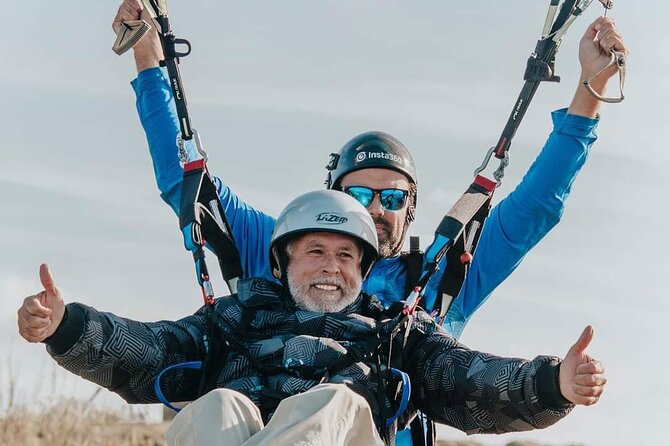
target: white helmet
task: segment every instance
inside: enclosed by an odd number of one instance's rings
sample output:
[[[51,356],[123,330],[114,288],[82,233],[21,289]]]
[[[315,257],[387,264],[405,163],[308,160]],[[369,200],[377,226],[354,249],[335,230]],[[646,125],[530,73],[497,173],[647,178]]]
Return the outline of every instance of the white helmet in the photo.
[[[282,246],[295,236],[305,233],[314,232],[329,232],[347,235],[353,237],[360,242],[363,252],[361,267],[362,276],[365,277],[368,273],[377,257],[378,251],[377,235],[374,222],[366,209],[355,199],[344,192],[331,190],[317,190],[302,195],[290,202],[278,216],[271,239],[270,248],[270,255],[271,267],[275,270],[280,270],[278,258],[282,253],[272,251],[276,247],[280,247],[279,251],[283,250]]]

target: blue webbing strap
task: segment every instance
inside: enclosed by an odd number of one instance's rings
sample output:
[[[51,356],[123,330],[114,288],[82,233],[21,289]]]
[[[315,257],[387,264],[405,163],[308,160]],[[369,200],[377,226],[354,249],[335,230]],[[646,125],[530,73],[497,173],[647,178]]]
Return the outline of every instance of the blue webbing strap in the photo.
[[[154,390],[157,397],[161,403],[177,412],[179,412],[181,409],[174,406],[170,403],[164,395],[161,389],[160,383],[162,378],[164,374],[173,370],[183,368],[188,369],[201,370],[202,366],[202,361],[190,361],[169,366],[161,371],[156,377],[154,381]]]

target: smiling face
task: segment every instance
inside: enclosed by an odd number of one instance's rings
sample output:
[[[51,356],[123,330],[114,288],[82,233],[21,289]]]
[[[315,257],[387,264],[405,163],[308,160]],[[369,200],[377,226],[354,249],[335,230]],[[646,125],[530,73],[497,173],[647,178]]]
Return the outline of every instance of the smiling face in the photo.
[[[304,234],[289,242],[286,249],[288,257],[287,278],[291,294],[299,307],[312,311],[327,313],[332,312],[339,312],[353,302],[359,296],[362,281],[361,268],[362,250],[353,238],[342,234],[322,232]]]
[[[374,221],[378,237],[379,247],[379,256],[383,258],[391,257],[399,254],[402,248],[406,231],[406,223],[409,203],[405,203],[402,208],[394,211],[387,210],[381,204],[379,195],[375,195],[367,209]],[[350,186],[363,186],[377,190],[386,189],[397,189],[410,191],[410,183],[405,175],[394,170],[378,168],[366,168],[346,174],[342,179],[340,185],[343,190]]]

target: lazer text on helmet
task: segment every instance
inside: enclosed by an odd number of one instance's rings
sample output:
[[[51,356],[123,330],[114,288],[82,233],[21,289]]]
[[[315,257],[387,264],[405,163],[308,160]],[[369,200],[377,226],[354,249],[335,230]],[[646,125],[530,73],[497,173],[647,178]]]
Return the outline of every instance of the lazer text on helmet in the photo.
[[[342,224],[347,222],[348,218],[336,213],[327,212],[321,213],[316,216],[316,221],[321,223],[330,224]]]

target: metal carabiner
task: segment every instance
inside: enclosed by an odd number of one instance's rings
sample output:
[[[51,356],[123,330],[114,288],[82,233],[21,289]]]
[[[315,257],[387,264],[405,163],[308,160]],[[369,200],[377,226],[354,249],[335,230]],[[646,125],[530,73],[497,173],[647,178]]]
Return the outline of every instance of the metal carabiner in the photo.
[[[483,160],[480,166],[474,170],[474,175],[475,177],[481,173],[487,166],[496,148],[495,147],[491,147],[487,152],[485,155]]]
[[[496,181],[496,187],[500,186],[502,179],[504,175],[504,169],[508,166],[509,162],[509,153],[510,152],[506,151],[504,157],[500,161],[498,168],[494,172],[493,176]],[[474,177],[478,176],[487,166],[493,154],[495,153],[496,147],[491,147],[486,153],[482,162],[480,166],[474,170]]]
[[[623,91],[624,84],[625,80],[626,66],[625,54],[619,51],[611,50],[610,55],[611,56],[610,61],[605,67],[593,76],[587,79],[582,82],[589,93],[602,102],[611,103],[619,103],[623,101],[625,97]],[[606,97],[601,95],[594,90],[590,84],[591,81],[600,75],[612,66],[616,66],[619,73],[619,83],[620,97]]]
[[[509,165],[509,151],[505,151],[504,158],[500,159],[500,163],[497,169],[494,171],[493,176],[497,183],[496,182],[496,187],[500,186],[500,185],[504,176],[504,172],[505,168]]]
[[[205,162],[209,161],[208,160],[208,155],[204,149],[202,145],[202,142],[199,133],[196,129],[192,129],[197,151],[201,155]]]

